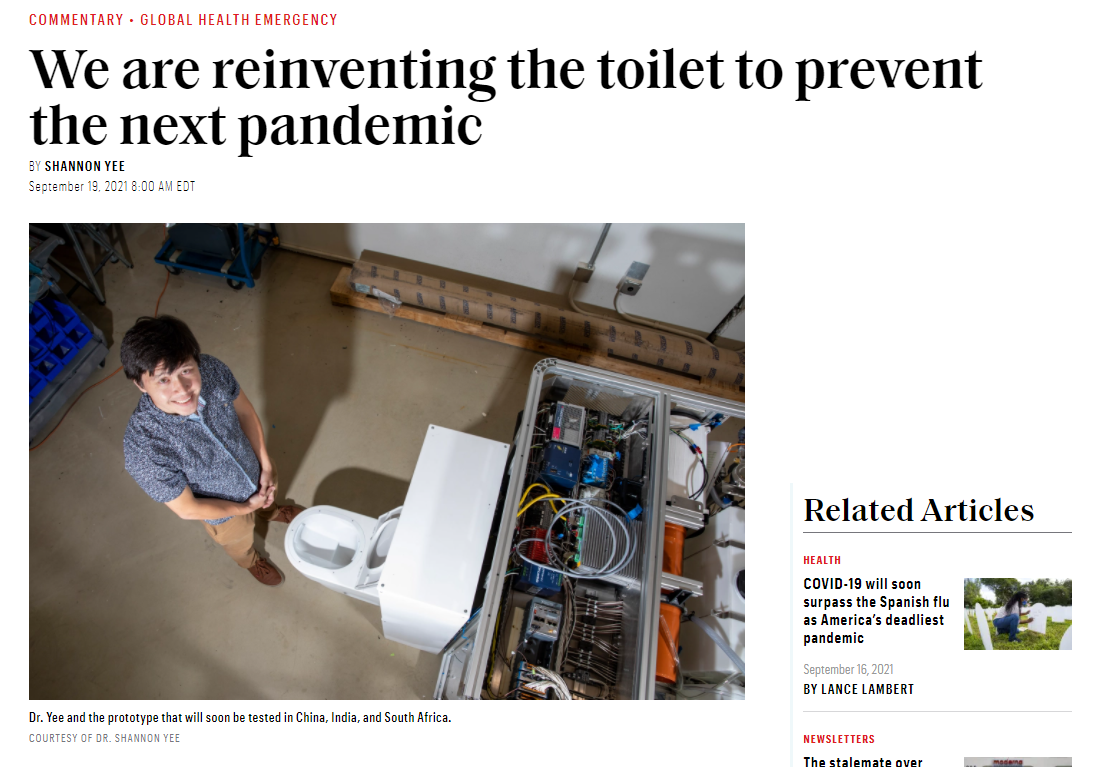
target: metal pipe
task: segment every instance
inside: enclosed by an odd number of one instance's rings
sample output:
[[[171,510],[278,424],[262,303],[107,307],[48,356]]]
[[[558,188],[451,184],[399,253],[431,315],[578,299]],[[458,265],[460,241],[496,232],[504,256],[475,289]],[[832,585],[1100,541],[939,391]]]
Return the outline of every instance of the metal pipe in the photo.
[[[744,662],[740,658],[729,645],[723,637],[712,627],[697,616],[692,615],[691,620],[694,624],[700,627],[734,664],[738,668],[740,672],[744,674],[745,670]]]
[[[708,340],[713,343],[725,329],[730,322],[744,310],[744,302],[745,298],[743,294],[738,302],[708,336]]]
[[[596,260],[603,244],[608,234],[611,224],[609,223],[605,223],[593,253],[589,261],[589,266],[593,269]]]
[[[633,323],[682,336],[698,341],[709,346],[713,346],[712,342],[698,335],[666,326],[649,319],[629,314],[625,312],[620,308],[619,299],[622,294],[620,289],[616,291],[614,298],[614,308],[621,316]]]
[[[569,284],[566,296],[569,304],[573,311],[589,316],[609,321],[611,318],[592,312],[586,311],[579,307],[575,300],[574,295],[576,290],[577,280],[573,279]],[[598,241],[588,263],[588,268],[593,271],[595,262],[609,231],[611,224],[605,223]],[[586,276],[590,277],[590,271]]]

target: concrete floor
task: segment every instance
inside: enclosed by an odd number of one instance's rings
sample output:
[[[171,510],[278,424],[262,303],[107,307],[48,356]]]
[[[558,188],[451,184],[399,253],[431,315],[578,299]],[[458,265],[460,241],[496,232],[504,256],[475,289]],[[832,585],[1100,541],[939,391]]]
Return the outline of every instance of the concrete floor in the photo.
[[[383,638],[379,609],[310,582],[290,566],[284,552],[285,524],[259,525],[256,542],[287,577],[282,586],[267,589],[238,567],[210,540],[199,523],[184,521],[145,495],[123,468],[122,434],[140,393],[121,373],[85,395],[46,445],[30,454],[30,524],[29,694],[32,699],[416,699],[432,696],[441,659]],[[330,303],[329,290],[341,264],[275,250],[265,256],[256,288],[234,291],[218,278],[188,272],[170,277],[159,311],[180,317],[192,327],[204,351],[228,363],[259,412],[279,474],[279,496],[305,506],[327,503],[376,517],[402,503],[428,423],[509,442],[537,355],[496,343]],[[152,260],[162,240],[162,225],[124,225],[125,240],[136,268],[108,265],[102,273],[106,308],[79,290],[74,299],[111,341],[106,373],[118,367],[118,341],[138,316],[152,314],[167,273]]]

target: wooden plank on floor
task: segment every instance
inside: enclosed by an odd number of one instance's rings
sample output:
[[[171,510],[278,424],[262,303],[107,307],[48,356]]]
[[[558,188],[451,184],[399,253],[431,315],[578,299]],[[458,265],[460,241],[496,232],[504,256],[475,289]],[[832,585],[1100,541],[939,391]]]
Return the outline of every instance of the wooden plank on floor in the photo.
[[[640,365],[617,358],[598,354],[588,349],[530,335],[480,322],[475,319],[440,313],[403,304],[396,309],[393,316],[498,342],[575,363],[598,368],[661,384],[673,386],[738,402],[745,402],[744,392],[726,383],[698,379],[658,368]],[[350,267],[344,267],[340,271],[330,290],[332,303],[363,309],[382,314],[389,314],[381,305],[378,299],[356,291],[349,284]]]

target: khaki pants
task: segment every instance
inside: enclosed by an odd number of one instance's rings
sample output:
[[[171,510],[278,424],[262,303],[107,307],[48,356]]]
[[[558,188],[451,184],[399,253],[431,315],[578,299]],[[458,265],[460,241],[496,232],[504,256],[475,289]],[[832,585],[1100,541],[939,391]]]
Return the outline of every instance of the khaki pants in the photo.
[[[205,530],[213,539],[240,567],[249,568],[255,565],[260,557],[254,547],[254,534],[255,512],[244,515],[236,516],[219,525],[212,525],[207,522],[202,521]]]

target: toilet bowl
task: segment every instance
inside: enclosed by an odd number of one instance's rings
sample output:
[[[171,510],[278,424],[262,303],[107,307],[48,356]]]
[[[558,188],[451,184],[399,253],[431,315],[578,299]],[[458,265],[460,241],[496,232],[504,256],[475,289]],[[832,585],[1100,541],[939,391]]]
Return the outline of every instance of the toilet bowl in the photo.
[[[380,604],[378,585],[402,510],[398,507],[377,519],[323,504],[302,511],[289,526],[285,538],[285,550],[290,563],[305,576],[343,594],[375,604]]]
[[[289,524],[284,545],[290,563],[304,576],[337,592],[380,606],[383,638],[429,652],[440,653],[476,612],[476,600],[491,572],[483,566],[491,542],[497,502],[509,455],[509,445],[430,424],[403,505],[377,519],[330,506],[317,506],[303,511]]]

